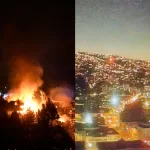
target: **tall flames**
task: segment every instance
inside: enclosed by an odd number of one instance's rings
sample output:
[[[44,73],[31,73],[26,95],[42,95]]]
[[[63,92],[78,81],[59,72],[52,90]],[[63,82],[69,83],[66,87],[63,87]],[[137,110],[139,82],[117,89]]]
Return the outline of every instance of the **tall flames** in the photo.
[[[22,112],[27,112],[25,111],[29,108],[36,112],[37,110],[41,108],[41,104],[45,102],[46,97],[45,93],[41,91],[40,94],[41,95],[37,97],[35,93],[38,91],[43,84],[42,78],[43,72],[43,71],[42,67],[38,64],[25,59],[18,57],[11,64],[11,71],[10,78],[11,88],[8,94],[9,95],[8,100],[8,101],[12,101],[21,100],[24,104],[22,107]],[[50,89],[48,97],[54,102],[54,104],[59,105],[63,108],[66,107],[70,107],[70,103],[72,99],[73,95],[73,90],[71,90],[71,88],[65,86],[61,86],[54,88]]]
[[[36,113],[36,112],[42,108],[42,104],[45,104],[47,98],[49,97],[52,101],[54,104],[58,112],[60,118],[58,120],[54,120],[53,123],[60,124],[69,132],[73,139],[74,139],[74,121],[72,117],[73,111],[71,103],[73,99],[73,90],[71,90],[71,88],[65,86],[61,86],[54,88],[50,89],[48,97],[42,90],[41,92],[40,88],[43,84],[42,78],[43,72],[43,68],[42,70],[41,66],[36,63],[20,58],[16,58],[11,65],[12,70],[11,71],[10,77],[11,88],[8,94],[7,100],[10,101],[16,101],[14,105],[18,105],[19,100],[24,103],[23,104],[19,112],[23,115],[27,113],[27,109],[30,109]]]
[[[17,100],[21,100],[24,104],[24,105],[20,107],[22,108],[21,113],[25,113],[28,108],[29,108],[35,112],[37,112],[37,110],[41,108],[42,98],[36,98],[35,96],[35,92],[37,92],[41,86],[42,86],[43,82],[41,78],[43,74],[43,72],[42,68],[38,65],[29,61],[25,60],[21,58],[17,58],[12,64],[12,70],[10,78],[11,85],[11,89],[8,94],[9,95],[8,99],[9,101],[12,100],[16,101]]]
[[[40,89],[43,83],[42,79],[41,79],[43,74],[43,70],[39,64],[20,58],[17,58],[11,65],[12,71],[10,75],[11,88],[8,94],[7,100],[10,101],[16,101],[16,106],[17,104],[17,100],[23,101],[23,105],[21,106],[21,110],[19,111],[21,114],[25,114],[29,108],[36,113],[39,109],[41,109],[43,103],[45,103],[47,98],[46,94],[42,91]],[[70,132],[72,135],[74,131],[73,128],[73,122],[70,114],[72,113],[72,107],[71,103],[73,96],[73,90],[71,90],[71,88],[65,86],[61,86],[54,88],[50,89],[48,97],[51,99],[55,106],[57,110],[60,117],[58,120],[60,122],[65,123],[66,126],[69,127]]]

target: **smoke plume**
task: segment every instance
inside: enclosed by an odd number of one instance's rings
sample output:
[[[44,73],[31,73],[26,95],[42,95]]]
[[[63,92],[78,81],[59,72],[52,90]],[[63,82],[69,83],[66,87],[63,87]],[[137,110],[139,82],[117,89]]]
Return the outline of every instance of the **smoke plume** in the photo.
[[[58,103],[64,106],[65,107],[71,106],[70,105],[70,104],[73,98],[73,90],[72,92],[71,88],[67,87],[59,86],[61,87],[58,87],[50,89],[50,93],[49,96],[51,100],[55,103]]]
[[[61,87],[57,87],[50,89],[50,93],[49,96],[50,98],[53,102],[57,108],[59,115],[60,116],[59,121],[63,122],[70,121],[71,121],[70,112],[72,110],[72,106],[71,103],[73,100],[73,90],[72,92],[71,88],[67,87],[59,86]]]

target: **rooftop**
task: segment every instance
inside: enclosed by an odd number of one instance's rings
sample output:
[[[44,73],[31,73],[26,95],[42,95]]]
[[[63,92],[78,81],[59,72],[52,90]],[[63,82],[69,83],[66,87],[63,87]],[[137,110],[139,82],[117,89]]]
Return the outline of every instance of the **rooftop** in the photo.
[[[109,135],[116,134],[118,135],[118,132],[111,128],[106,127],[102,126],[104,127],[99,127],[101,128],[97,129],[90,131],[86,132],[88,133],[88,136],[97,137]]]
[[[138,126],[142,128],[150,128],[150,123],[140,123]]]
[[[150,147],[145,143],[139,140],[135,141],[127,141],[119,140],[121,141],[111,142],[103,142],[99,143],[101,142],[97,143],[98,150],[99,149],[106,149],[117,150],[115,149],[119,150],[123,149],[127,149],[129,150],[129,148],[132,149],[137,149],[141,148],[142,149],[146,148],[150,149]]]
[[[78,150],[83,150],[85,145],[85,143],[84,142],[76,141],[75,144],[75,149]]]

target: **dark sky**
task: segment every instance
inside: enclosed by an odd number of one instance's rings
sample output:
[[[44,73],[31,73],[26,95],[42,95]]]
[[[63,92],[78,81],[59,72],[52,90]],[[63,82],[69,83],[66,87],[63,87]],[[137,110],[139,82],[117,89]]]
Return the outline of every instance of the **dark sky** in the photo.
[[[1,84],[7,81],[8,77],[9,70],[8,63],[10,63],[10,59],[17,56],[25,57],[29,60],[33,59],[39,62],[43,66],[44,72],[44,83],[48,84],[54,81],[66,81],[74,85],[74,70],[75,48],[75,6],[74,1],[64,1],[60,2],[58,1],[54,4],[34,3],[24,4],[20,4],[8,3],[0,6],[0,39],[1,37],[0,46],[0,68],[1,66],[0,76],[1,80],[0,81]]]
[[[150,0],[76,0],[76,48],[81,51],[92,52],[107,54],[114,54],[121,55],[133,58],[138,58],[143,59],[150,60],[150,4]]]

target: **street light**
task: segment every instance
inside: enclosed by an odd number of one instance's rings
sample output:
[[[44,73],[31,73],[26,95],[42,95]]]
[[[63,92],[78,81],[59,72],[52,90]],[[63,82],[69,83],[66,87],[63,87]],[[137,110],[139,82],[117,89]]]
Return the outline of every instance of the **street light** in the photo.
[[[114,105],[112,106],[117,107],[119,103],[119,100],[117,96],[115,95],[114,95],[111,100],[111,105]]]
[[[91,148],[92,147],[92,143],[88,143],[88,147]]]
[[[91,114],[87,113],[85,116],[85,122],[91,124],[92,124],[92,118]]]
[[[148,106],[149,106],[149,104],[146,100],[145,105]]]

